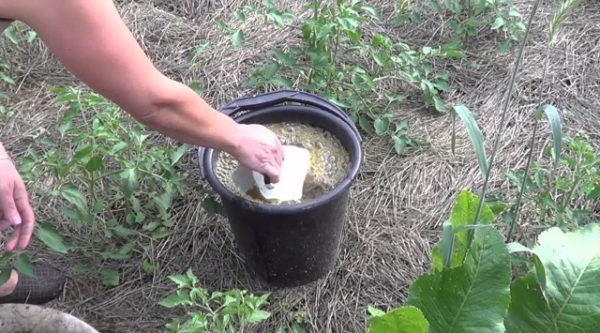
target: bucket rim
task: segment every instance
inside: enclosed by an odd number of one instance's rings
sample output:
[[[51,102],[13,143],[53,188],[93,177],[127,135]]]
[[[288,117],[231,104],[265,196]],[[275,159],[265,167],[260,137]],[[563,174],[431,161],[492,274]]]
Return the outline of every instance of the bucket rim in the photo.
[[[223,196],[232,201],[237,201],[243,203],[245,208],[250,208],[256,211],[261,211],[273,214],[281,213],[286,214],[292,211],[301,211],[308,210],[323,203],[331,201],[341,194],[350,187],[358,175],[363,158],[363,154],[360,137],[358,137],[352,128],[343,120],[325,111],[312,107],[297,105],[280,105],[269,107],[239,116],[236,120],[241,123],[250,119],[279,110],[288,111],[293,108],[297,110],[293,112],[305,112],[320,117],[327,118],[338,125],[353,138],[351,145],[353,148],[354,154],[350,150],[351,158],[351,166],[346,175],[340,182],[329,191],[318,197],[300,203],[272,204],[265,204],[256,202],[235,194],[219,181],[213,169],[212,164],[213,157],[217,150],[210,148],[198,150],[199,155],[199,162],[205,173],[204,177],[218,195]]]

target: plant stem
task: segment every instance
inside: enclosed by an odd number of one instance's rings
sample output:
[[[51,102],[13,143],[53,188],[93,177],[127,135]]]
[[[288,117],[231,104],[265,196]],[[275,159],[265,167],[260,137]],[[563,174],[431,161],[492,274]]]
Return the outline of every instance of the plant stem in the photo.
[[[537,12],[541,0],[536,0],[531,11],[524,37],[519,47],[515,65],[506,94],[501,119],[500,125],[505,127],[506,118],[518,71],[519,70],[525,45],[527,41],[530,29],[534,18]],[[480,217],[490,176],[494,161],[499,145],[500,137],[504,130],[499,130],[496,134],[495,140],[492,152],[490,156],[489,167],[483,185],[481,196],[474,219],[473,224],[476,225]],[[467,248],[470,248],[473,238],[473,230],[469,234],[468,244]]]

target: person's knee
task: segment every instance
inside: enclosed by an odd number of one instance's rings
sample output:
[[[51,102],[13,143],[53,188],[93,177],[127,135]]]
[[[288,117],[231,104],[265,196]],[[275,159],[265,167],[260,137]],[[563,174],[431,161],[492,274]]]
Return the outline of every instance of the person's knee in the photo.
[[[11,294],[13,292],[17,285],[18,281],[18,275],[16,271],[12,270],[11,275],[8,281],[0,286],[0,297],[6,296]]]

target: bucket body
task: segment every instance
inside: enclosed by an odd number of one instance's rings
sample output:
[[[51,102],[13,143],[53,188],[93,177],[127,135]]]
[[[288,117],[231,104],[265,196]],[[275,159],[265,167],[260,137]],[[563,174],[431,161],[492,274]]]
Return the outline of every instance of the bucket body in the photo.
[[[328,102],[314,95],[293,91],[282,91],[236,101],[227,106],[224,111],[240,123],[266,124],[280,122],[303,123],[325,129],[338,138],[350,155],[351,164],[347,175],[334,189],[315,199],[297,204],[273,205],[256,203],[234,194],[219,181],[214,171],[219,152],[214,150],[201,148],[199,152],[199,163],[204,177],[221,198],[226,215],[239,248],[249,270],[269,284],[282,287],[301,285],[315,281],[327,274],[335,265],[341,242],[349,197],[350,188],[358,172],[362,160],[361,141],[360,134],[347,115]],[[290,105],[280,105],[289,101],[297,103]],[[244,112],[238,117],[233,116],[237,112]]]
[[[0,332],[17,332],[40,333],[98,333],[98,331],[83,321],[69,314],[56,310],[36,305],[24,304],[2,304],[0,307]]]

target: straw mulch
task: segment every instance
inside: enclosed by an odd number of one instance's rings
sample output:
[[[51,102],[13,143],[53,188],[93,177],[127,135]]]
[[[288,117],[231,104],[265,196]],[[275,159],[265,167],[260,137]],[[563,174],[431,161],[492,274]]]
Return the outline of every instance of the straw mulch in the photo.
[[[441,224],[447,217],[456,194],[463,188],[481,191],[482,177],[463,126],[458,125],[458,146],[455,155],[450,150],[450,118],[421,110],[420,103],[409,104],[395,110],[397,116],[409,120],[413,137],[426,141],[427,145],[399,156],[395,154],[389,139],[364,136],[365,161],[354,186],[340,255],[335,269],[322,280],[303,287],[281,290],[270,290],[253,280],[244,269],[226,220],[207,216],[197,196],[192,193],[178,203],[176,233],[167,240],[155,243],[148,251],[158,268],[151,278],[140,273],[135,258],[123,265],[122,283],[116,288],[106,289],[99,283],[97,274],[76,273],[73,265],[84,259],[50,253],[36,240],[31,248],[34,258],[46,258],[64,269],[70,276],[64,297],[50,305],[85,319],[103,332],[159,332],[170,318],[184,313],[164,309],[156,304],[174,287],[166,277],[191,267],[208,289],[244,288],[255,292],[270,291],[272,318],[257,331],[273,332],[290,319],[288,310],[304,312],[307,332],[365,332],[366,306],[388,307],[402,304],[409,284],[430,265],[430,250],[438,238]],[[546,84],[540,87],[546,45],[545,27],[550,8],[543,6],[532,30],[505,125],[500,123],[506,85],[513,69],[514,56],[495,54],[496,34],[483,30],[469,45],[468,60],[435,64],[451,72],[451,91],[444,97],[452,104],[465,104],[476,114],[490,152],[495,136],[500,133],[500,143],[489,190],[492,195],[515,194],[509,187],[503,172],[524,166],[533,124],[532,112],[542,91],[544,99],[560,109],[566,131],[587,134],[597,147],[600,119],[600,8],[589,0],[566,22],[549,54]],[[214,24],[218,18],[233,23],[232,12],[244,3],[237,0],[135,1],[120,1],[120,10],[125,20],[158,68],[170,77],[188,83],[199,81],[207,88],[206,99],[216,107],[252,92],[240,88],[240,84],[273,48],[301,42],[292,28],[276,31],[259,23],[247,29],[247,45],[237,52]],[[9,119],[0,119],[0,138],[17,159],[31,147],[40,147],[35,136],[42,131],[54,132],[59,113],[48,90],[53,85],[83,85],[66,71],[39,42],[17,47],[4,47],[1,52],[13,65],[17,84],[9,93],[8,108],[17,114]],[[426,17],[421,24],[396,29],[392,24],[392,5],[385,3],[384,16],[390,21],[384,25],[369,27],[370,31],[385,31],[416,47],[443,41],[447,32],[438,30],[440,17]],[[41,202],[42,195],[32,195],[38,221],[48,220],[61,225],[54,202]],[[200,41],[210,41],[210,47],[194,67],[187,56]],[[193,150],[185,159],[190,184],[200,184]],[[536,154],[550,142],[550,130],[543,126],[536,147]],[[285,1],[282,7],[303,11],[302,2]],[[524,1],[520,7],[527,16],[532,5]]]

